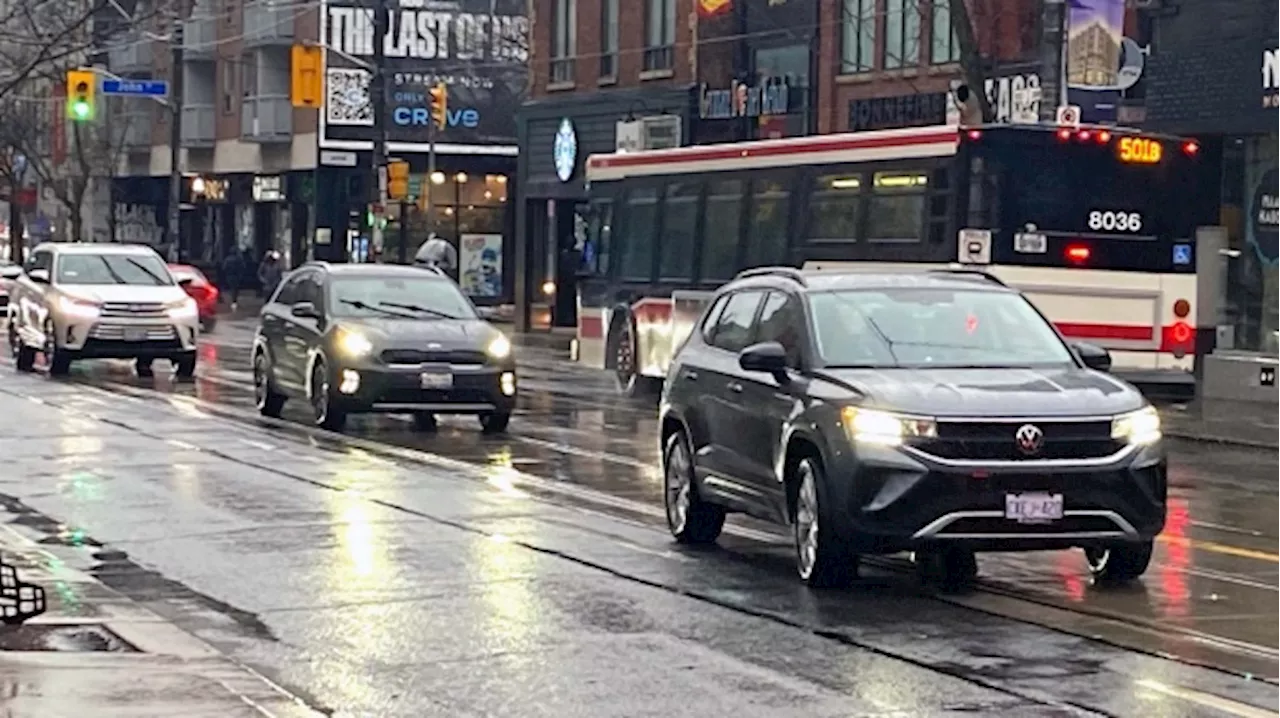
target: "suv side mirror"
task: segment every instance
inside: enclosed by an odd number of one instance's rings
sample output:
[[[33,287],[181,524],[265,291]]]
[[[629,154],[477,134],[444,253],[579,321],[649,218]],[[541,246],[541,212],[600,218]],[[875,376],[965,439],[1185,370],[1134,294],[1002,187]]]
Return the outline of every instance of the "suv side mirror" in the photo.
[[[771,341],[752,345],[742,350],[739,355],[739,365],[743,370],[769,373],[777,375],[786,372],[788,361],[785,348],[779,343]]]
[[[299,318],[319,319],[321,318],[313,302],[299,302],[293,305],[291,311],[292,316]]]
[[[1094,344],[1083,342],[1077,342],[1071,346],[1086,367],[1099,371],[1109,371],[1112,365],[1112,360],[1109,351]]]
[[[17,265],[5,265],[0,267],[0,279],[11,280],[20,277],[23,271],[21,267]]]
[[[50,275],[48,269],[33,269],[27,272],[28,278],[33,282],[39,284],[50,284]]]

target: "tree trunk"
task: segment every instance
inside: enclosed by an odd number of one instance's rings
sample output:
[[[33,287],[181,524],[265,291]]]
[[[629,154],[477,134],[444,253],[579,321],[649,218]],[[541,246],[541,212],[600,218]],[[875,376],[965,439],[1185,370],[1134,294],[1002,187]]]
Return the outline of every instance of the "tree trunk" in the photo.
[[[986,75],[981,52],[973,26],[968,4],[970,0],[949,0],[951,25],[955,32],[960,51],[960,61],[964,82],[969,87],[971,94],[975,97],[984,123],[991,122],[996,118],[985,88]]]

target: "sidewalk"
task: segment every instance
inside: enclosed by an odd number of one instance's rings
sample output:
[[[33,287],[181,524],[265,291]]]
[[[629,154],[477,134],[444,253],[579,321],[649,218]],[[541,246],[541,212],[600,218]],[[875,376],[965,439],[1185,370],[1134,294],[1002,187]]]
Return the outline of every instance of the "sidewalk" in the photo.
[[[1209,417],[1197,401],[1189,404],[1160,407],[1166,435],[1178,438],[1275,450],[1280,447],[1280,429],[1275,415],[1249,414],[1240,407],[1233,416],[1215,415]]]
[[[0,503],[0,556],[6,564],[16,567],[21,579],[44,587],[49,604],[48,611],[20,626],[0,626],[0,700],[5,718],[242,718],[317,718],[321,716],[258,674],[225,657],[210,646],[72,566],[83,559],[82,548],[41,546],[27,536],[22,513],[15,517]]]

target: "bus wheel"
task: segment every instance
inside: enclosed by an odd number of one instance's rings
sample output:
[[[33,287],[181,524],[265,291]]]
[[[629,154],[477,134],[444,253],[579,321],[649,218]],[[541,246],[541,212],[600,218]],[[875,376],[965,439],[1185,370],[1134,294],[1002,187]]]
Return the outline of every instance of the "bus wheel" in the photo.
[[[629,397],[642,397],[654,394],[655,379],[638,374],[636,355],[636,347],[634,325],[628,313],[616,322],[612,337],[612,361],[616,382],[620,393]]]

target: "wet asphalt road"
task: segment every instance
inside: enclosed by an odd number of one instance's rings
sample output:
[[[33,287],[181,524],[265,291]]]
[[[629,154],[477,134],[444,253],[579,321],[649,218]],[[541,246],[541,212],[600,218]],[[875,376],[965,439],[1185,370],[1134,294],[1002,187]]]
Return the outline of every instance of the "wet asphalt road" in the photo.
[[[481,437],[472,419],[446,419],[437,435],[415,434],[397,418],[357,418],[348,430],[354,444],[251,417],[247,353],[251,326],[227,323],[207,339],[196,384],[175,386],[167,376],[141,381],[122,363],[85,363],[68,383],[0,373],[0,450],[17,461],[0,486],[9,503],[48,517],[49,533],[107,544],[89,563],[103,579],[342,715],[587,715],[683,715],[695,713],[701,693],[717,713],[754,715],[1069,715],[1072,706],[1100,715],[1249,715],[1248,704],[1276,710],[1275,687],[1194,664],[1270,678],[1276,676],[1276,460],[1273,454],[1193,444],[1175,445],[1172,514],[1155,563],[1141,586],[1119,591],[1094,588],[1077,552],[983,557],[984,590],[958,598],[930,596],[894,564],[874,568],[847,593],[809,593],[795,584],[784,539],[775,528],[737,520],[721,551],[678,551],[655,526],[661,518],[653,408],[612,396],[608,379],[532,349],[523,352],[522,406],[508,437]],[[15,396],[45,398],[63,418],[43,422],[11,410]],[[606,696],[645,695],[604,710]]]

